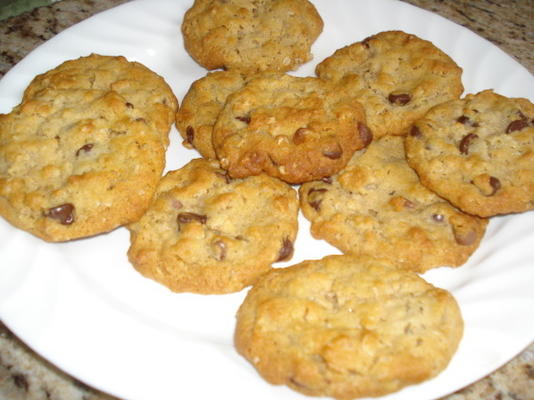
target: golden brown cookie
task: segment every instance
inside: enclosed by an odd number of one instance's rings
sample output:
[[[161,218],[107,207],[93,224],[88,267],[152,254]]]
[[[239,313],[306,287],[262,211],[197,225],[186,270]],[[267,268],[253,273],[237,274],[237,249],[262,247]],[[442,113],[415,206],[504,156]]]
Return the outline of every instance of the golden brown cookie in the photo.
[[[196,62],[210,70],[222,68],[229,70],[238,70],[250,73],[265,71],[287,72],[312,59],[311,46],[323,29],[323,21],[314,6],[307,0],[258,0],[254,1],[240,0],[196,0],[191,8],[185,13],[182,25],[182,31],[185,48]]]
[[[414,120],[421,117],[433,106],[452,99],[457,99],[463,91],[461,79],[462,70],[451,58],[432,43],[414,35],[399,31],[385,31],[340,49],[320,63],[316,68],[316,72],[319,77],[352,87],[366,111],[368,123],[376,138],[386,135],[405,135]]]
[[[363,109],[353,96],[342,88],[314,77],[305,78],[273,73],[251,78],[243,88],[230,95],[213,128],[213,144],[222,167],[228,170],[232,177],[245,177],[263,172],[293,184],[309,181],[331,175],[345,166],[354,152],[368,145],[372,139],[372,133],[367,127]]]
[[[476,94],[470,94],[461,100],[451,101],[433,108],[421,119],[416,121],[406,139],[407,160],[420,176],[422,183],[466,212],[484,217],[508,213],[521,212],[534,209],[534,104],[525,98],[510,98],[497,94],[489,89]]]
[[[55,89],[60,90],[91,90],[112,91],[119,94],[124,100],[129,110],[130,118],[144,118],[148,116],[156,129],[160,132],[165,146],[169,144],[168,134],[170,126],[173,122],[173,113],[178,109],[178,102],[172,90],[164,78],[140,63],[128,61],[124,56],[104,56],[96,54],[92,54],[86,57],[66,61],[57,67],[36,77],[26,89],[23,96],[23,102],[36,96],[43,90]]]
[[[396,263],[400,267],[418,272],[441,266],[461,266],[478,247],[486,228],[487,220],[463,213],[420,183],[418,176],[406,162],[403,145],[404,137],[386,136],[372,142],[365,151],[357,152],[342,171],[326,180],[306,183],[300,187],[300,202],[303,213],[311,222],[311,234],[318,239],[324,239],[347,254],[379,255]]]
[[[176,125],[180,133],[184,140],[184,146],[197,149],[200,154],[206,158],[215,159],[216,155],[213,146],[212,137],[213,127],[229,95],[242,88],[245,84],[246,80],[245,76],[238,72],[232,71],[218,71],[207,74],[205,77],[199,79],[192,84],[182,101],[181,105],[176,115]]]
[[[244,179],[230,179],[215,160],[195,159],[179,170],[169,172],[162,178],[151,206],[140,220],[128,226],[131,233],[131,244],[128,254],[129,259],[139,272],[177,292],[214,293],[225,293],[238,291],[255,282],[259,276],[270,270],[273,262],[291,259],[293,252],[293,243],[296,237],[298,204],[296,192],[288,185],[264,174]]]
[[[299,263],[291,267],[273,270],[260,279],[249,292],[238,312],[235,339],[236,349],[255,367],[262,377],[272,384],[282,384],[307,395],[333,397],[339,399],[381,396],[434,377],[445,368],[456,351],[463,332],[463,322],[458,305],[451,294],[426,282],[415,273],[398,269],[392,263],[368,257],[337,256]]]
[[[27,88],[22,102],[8,114],[0,115],[0,214],[12,224],[48,241],[63,241],[103,233],[138,219],[148,206],[165,165],[165,147],[177,104],[171,90],[159,76],[141,64],[129,62],[121,57],[91,55],[67,62],[53,70],[37,77]],[[139,90],[139,82],[153,82],[152,87]]]

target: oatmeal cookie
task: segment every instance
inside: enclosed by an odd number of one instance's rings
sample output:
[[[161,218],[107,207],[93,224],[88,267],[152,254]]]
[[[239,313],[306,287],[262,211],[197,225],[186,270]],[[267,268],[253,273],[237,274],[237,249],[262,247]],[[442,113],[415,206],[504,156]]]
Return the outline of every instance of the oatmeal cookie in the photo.
[[[92,54],[86,57],[66,61],[57,67],[45,73],[36,76],[26,89],[23,96],[23,102],[36,96],[43,90],[55,89],[60,90],[100,90],[104,92],[111,91],[119,94],[125,100],[131,118],[150,118],[151,122],[160,133],[166,147],[169,143],[168,135],[170,126],[174,121],[174,114],[178,107],[178,102],[171,88],[162,77],[139,62],[132,62],[121,56],[105,56],[97,54]]]
[[[223,168],[228,170],[232,177],[245,177],[263,172],[293,184],[301,183],[331,175],[345,166],[354,152],[368,145],[372,139],[372,132],[367,128],[365,114],[359,102],[342,88],[314,77],[301,78],[279,73],[272,73],[253,78],[241,89],[229,96],[225,105],[215,124],[213,131],[213,145]]]
[[[215,159],[216,155],[213,146],[212,137],[213,127],[229,95],[242,88],[245,84],[246,80],[245,76],[238,72],[232,71],[215,71],[198,80],[193,83],[183,99],[180,107],[176,115],[176,126],[184,140],[183,145],[189,148],[195,148],[204,158]]]
[[[341,83],[352,88],[365,108],[369,125],[376,138],[386,135],[405,135],[413,121],[421,117],[433,106],[452,99],[457,99],[464,90],[461,80],[462,70],[451,58],[432,43],[414,35],[399,31],[385,31],[340,49],[316,66],[316,74],[321,78]]]
[[[467,213],[487,217],[494,215],[521,212],[534,209],[534,104],[527,99],[506,97],[488,90],[474,94],[470,94],[462,99],[445,103],[434,108],[412,126],[410,134],[406,138],[407,162],[417,171],[423,184]]]
[[[311,234],[318,239],[324,239],[345,253],[374,255],[378,254],[397,263],[400,267],[421,273],[435,266],[461,266],[478,247],[486,228],[487,220],[463,213],[420,183],[417,175],[406,162],[402,136],[385,136],[373,142],[365,152],[358,152],[341,172],[325,180],[306,183],[300,187],[300,200],[303,213],[311,222]]]
[[[272,384],[282,384],[307,395],[333,397],[339,399],[381,396],[434,377],[445,368],[456,351],[463,333],[463,322],[459,307],[451,294],[426,282],[415,273],[398,269],[391,263],[373,258],[336,255],[302,263],[282,269],[275,269],[262,277],[249,292],[238,312],[235,339],[236,350],[252,363],[262,377]]]
[[[323,30],[323,21],[312,3],[307,0],[259,0],[255,1],[241,0],[195,0],[193,6],[185,13],[182,25],[183,40],[185,48],[195,61],[209,70],[223,68],[227,70],[235,69],[250,73],[265,71],[287,72],[312,59],[311,46]]]
[[[138,219],[148,206],[165,165],[165,146],[176,109],[176,100],[169,87],[153,72],[137,63],[130,63],[123,58],[93,55],[64,63],[57,68],[36,78],[28,87],[21,103],[8,114],[0,115],[0,214],[12,224],[48,241],[64,241],[105,232]],[[138,80],[161,84],[138,92]]]
[[[225,293],[238,291],[251,284],[261,275],[271,269],[271,264],[277,261],[287,260],[292,257],[297,228],[298,199],[295,191],[288,185],[264,174],[244,179],[231,179],[218,165],[215,160],[194,159],[181,169],[169,172],[162,178],[151,206],[140,220],[128,226],[131,233],[131,244],[128,254],[129,260],[139,272],[177,292],[214,293]]]

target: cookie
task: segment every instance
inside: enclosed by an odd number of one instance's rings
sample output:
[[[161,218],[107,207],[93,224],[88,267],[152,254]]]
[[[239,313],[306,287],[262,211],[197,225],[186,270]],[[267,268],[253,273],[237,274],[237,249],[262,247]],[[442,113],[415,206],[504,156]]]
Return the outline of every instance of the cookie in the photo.
[[[130,118],[149,118],[154,126],[160,133],[164,144],[168,147],[169,141],[168,137],[170,125],[174,122],[174,114],[178,107],[178,102],[172,90],[164,78],[140,63],[128,61],[124,56],[107,56],[92,54],[86,57],[66,61],[57,67],[45,73],[36,76],[26,89],[23,96],[23,102],[34,97],[43,90],[55,89],[60,90],[100,90],[104,92],[111,91],[118,93],[126,102],[129,112]]]
[[[415,273],[398,269],[391,263],[372,258],[337,255],[326,257],[320,260],[306,261],[288,268],[273,270],[260,279],[249,292],[238,312],[235,333],[235,344],[237,351],[252,363],[262,377],[272,384],[282,384],[307,395],[333,397],[339,399],[381,396],[434,377],[445,368],[456,351],[463,333],[463,321],[458,305],[451,294],[426,282]]]
[[[128,226],[131,233],[131,245],[128,251],[129,260],[140,273],[164,285],[175,292],[189,292],[210,294],[236,292],[255,282],[261,275],[270,270],[273,262],[291,259],[293,252],[293,244],[297,231],[298,198],[295,191],[288,185],[265,174],[245,179],[230,179],[214,160],[195,159],[182,168],[168,173],[162,178],[151,206],[140,220]]]
[[[413,125],[410,135],[406,137],[407,160],[420,176],[422,183],[466,212],[484,217],[502,214],[521,212],[534,209],[534,104],[525,98],[508,98],[495,93],[491,89],[474,94],[469,94],[465,98],[440,105],[430,111]]]
[[[301,78],[280,73],[273,73],[251,78],[243,88],[230,95],[214,126],[212,139],[214,148],[223,168],[227,170],[232,177],[240,178],[264,172],[292,184],[300,183],[331,175],[345,166],[354,152],[368,145],[372,139],[372,132],[367,128],[365,114],[359,102],[342,88],[314,77]]]
[[[213,148],[212,135],[213,127],[217,119],[219,114],[222,110],[228,96],[244,86],[246,81],[245,76],[238,72],[232,71],[218,71],[207,74],[205,77],[199,79],[192,84],[182,101],[179,109],[176,115],[176,126],[184,140],[183,145],[189,148],[195,148],[204,158],[215,159],[217,154]]]
[[[385,136],[371,143],[367,150],[356,153],[347,166],[339,173],[326,180],[307,183],[300,187],[300,203],[304,216],[311,221],[311,234],[318,239],[324,239],[347,254],[381,255],[403,268],[422,273],[431,268],[442,266],[461,266],[478,247],[485,232],[487,220],[463,213],[420,183],[417,175],[406,162],[403,145],[404,138],[397,136]]]
[[[433,106],[446,101],[459,98],[464,89],[461,80],[462,70],[451,58],[432,43],[414,35],[399,31],[385,31],[340,49],[317,65],[316,73],[319,77],[351,86],[365,108],[369,125],[376,138],[386,135],[405,135],[413,121],[421,117]]]
[[[139,64],[127,62],[123,57],[92,56],[65,63],[54,70],[38,77],[28,87],[21,103],[8,114],[0,115],[0,214],[13,225],[48,241],[63,241],[99,234],[136,220],[143,214],[154,192],[165,165],[165,144],[176,109],[176,101],[169,87],[153,72]],[[138,78],[147,82],[160,82],[160,87],[156,86],[137,92]]]
[[[323,21],[312,3],[307,0],[260,0],[254,1],[232,0],[223,1],[217,0],[195,0],[193,6],[185,13],[182,25],[184,47],[196,62],[210,70],[222,68],[228,70],[240,70],[247,73],[266,71],[287,72],[312,59],[311,46],[323,30]]]

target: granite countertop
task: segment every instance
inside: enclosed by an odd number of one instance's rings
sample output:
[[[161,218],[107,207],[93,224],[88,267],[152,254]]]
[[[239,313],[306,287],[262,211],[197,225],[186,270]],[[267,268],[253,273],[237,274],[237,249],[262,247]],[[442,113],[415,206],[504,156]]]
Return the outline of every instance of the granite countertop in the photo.
[[[128,0],[11,0],[0,2],[0,29],[0,77],[34,48],[64,29],[96,13],[123,3]],[[534,73],[534,4],[532,0],[513,0],[502,2],[491,0],[402,0],[439,14],[470,29],[479,35],[491,41]],[[19,400],[113,400],[114,398],[89,387],[66,374],[33,352],[0,322],[0,399]],[[473,400],[478,399],[505,400],[525,400],[534,399],[534,342],[519,355],[501,368],[483,379],[443,399],[450,400]],[[43,4],[49,5],[34,8]]]

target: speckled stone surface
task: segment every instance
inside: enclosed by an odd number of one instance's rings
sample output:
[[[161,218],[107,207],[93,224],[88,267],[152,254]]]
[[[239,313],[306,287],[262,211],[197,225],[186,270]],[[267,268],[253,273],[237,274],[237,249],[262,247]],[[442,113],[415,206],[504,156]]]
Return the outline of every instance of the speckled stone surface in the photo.
[[[403,0],[408,3],[432,11],[468,28],[492,42],[525,66],[530,72],[534,74],[534,0]],[[116,400],[115,398],[91,388],[64,373],[28,348],[0,322],[0,400]],[[17,16],[0,21],[0,77],[34,48],[64,29],[96,13],[123,3],[128,0],[64,0],[45,7],[41,7]],[[534,400],[534,343],[507,364],[483,379],[441,400]]]

